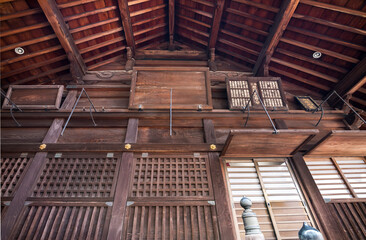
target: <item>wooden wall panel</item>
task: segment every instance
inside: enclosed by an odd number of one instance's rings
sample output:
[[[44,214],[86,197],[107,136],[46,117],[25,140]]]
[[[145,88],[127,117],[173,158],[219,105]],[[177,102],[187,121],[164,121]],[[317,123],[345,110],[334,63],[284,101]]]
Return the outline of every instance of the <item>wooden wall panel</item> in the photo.
[[[105,239],[103,229],[109,222],[107,218],[108,213],[111,209],[106,206],[63,206],[41,205],[25,206],[13,232],[12,239]]]
[[[187,143],[204,143],[204,139],[203,132],[202,128],[178,128],[174,127],[174,119],[173,122],[172,136],[170,136],[169,131],[169,121],[167,118],[166,124],[166,128],[154,128],[140,127],[138,133],[138,138],[137,143],[178,143],[182,144]]]
[[[97,128],[99,127],[91,128],[72,128],[68,127],[64,132],[63,136],[60,136],[58,143],[82,143],[80,142],[89,143],[105,143],[107,142],[114,143],[118,142],[122,144],[123,143],[126,131],[126,128]],[[92,125],[92,121],[90,118],[90,122]],[[98,123],[97,119],[95,123]]]
[[[30,142],[41,143],[43,139],[46,135],[48,128],[2,128],[1,131],[1,139],[2,143],[21,143]],[[2,149],[3,151],[6,149]]]
[[[347,235],[347,239],[358,240],[362,239],[366,239],[366,202],[364,198],[363,200],[349,201],[343,201],[331,202],[327,204],[336,214],[337,218],[342,224],[343,228]]]
[[[191,202],[186,204],[174,203],[176,204],[170,206],[149,204],[148,206],[142,205],[135,205],[128,207],[126,217],[126,228],[124,231],[124,239],[198,239],[202,240],[207,239],[213,240],[220,239],[217,227],[215,207],[207,203],[197,205]]]

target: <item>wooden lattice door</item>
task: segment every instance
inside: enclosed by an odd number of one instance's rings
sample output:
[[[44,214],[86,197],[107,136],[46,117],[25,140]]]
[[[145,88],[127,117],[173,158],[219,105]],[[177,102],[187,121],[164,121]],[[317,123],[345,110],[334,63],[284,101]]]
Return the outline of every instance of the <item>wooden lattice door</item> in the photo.
[[[130,187],[125,218],[124,231],[124,239],[219,239],[219,235],[214,198],[207,155],[194,156],[192,155],[141,156],[135,156],[131,185]]]

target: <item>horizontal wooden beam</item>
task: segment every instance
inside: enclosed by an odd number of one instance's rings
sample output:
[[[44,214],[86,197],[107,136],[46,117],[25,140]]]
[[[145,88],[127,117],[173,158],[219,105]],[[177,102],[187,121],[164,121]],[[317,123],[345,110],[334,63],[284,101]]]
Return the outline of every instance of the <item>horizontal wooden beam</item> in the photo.
[[[275,50],[289,22],[297,7],[299,0],[287,0],[283,2],[280,10],[277,14],[274,22],[270,30],[270,34],[268,35],[261,51],[258,57],[255,65],[253,69],[254,76],[259,75],[261,69],[263,69],[265,65],[269,66],[268,65]]]
[[[65,21],[69,21],[76,20],[81,18],[90,16],[95,15],[100,13],[104,13],[110,11],[116,10],[118,8],[115,6],[109,6],[111,7],[100,8],[102,9],[97,9],[92,11],[80,13],[81,14],[72,15],[65,17],[64,16]]]
[[[227,12],[240,16],[244,17],[249,18],[258,22],[263,23],[268,25],[272,25],[274,22],[273,20],[265,18],[260,17],[253,14],[247,13],[248,12],[243,12],[239,10],[231,8],[227,8],[226,11]]]
[[[126,149],[124,143],[80,143],[76,144],[62,143],[49,143],[44,150],[46,152],[80,152],[84,151],[91,152],[220,152],[223,148],[223,144],[216,145],[216,149],[212,150],[209,144],[168,144],[164,143],[158,144],[152,144],[130,143],[130,148]],[[40,143],[30,143],[18,144],[2,143],[2,152],[40,152]]]
[[[9,20],[26,16],[37,14],[42,12],[43,11],[39,8],[33,8],[35,9],[30,9],[22,11],[18,11],[13,13],[1,15],[0,17],[0,21],[4,21]]]
[[[115,47],[109,50],[102,52],[98,54],[93,55],[89,58],[85,58],[85,62],[88,63],[90,62],[98,59],[115,53],[120,52],[126,48],[126,46],[118,46],[120,47]],[[122,53],[119,54],[122,55]]]
[[[198,14],[202,16],[208,17],[209,18],[213,18],[213,14],[203,11],[193,8],[190,7],[182,4],[178,4],[178,8],[179,8],[190,11],[191,12]]]
[[[124,37],[116,37],[118,38],[114,38],[111,40],[102,42],[98,44],[92,45],[88,47],[81,49],[80,52],[82,54],[98,49],[103,47],[111,45],[116,43],[120,43],[124,41],[125,40]]]
[[[323,54],[349,62],[354,63],[358,63],[359,61],[359,60],[353,57],[339,53],[329,50],[316,46],[301,42],[294,40],[288,38],[282,37],[280,41],[283,42],[299,47],[307,49],[313,51],[318,51],[322,53]]]
[[[75,40],[75,43],[78,45],[82,43],[90,41],[101,37],[106,36],[122,31],[122,27],[118,28],[117,28],[106,31],[101,32],[91,35],[78,39]]]
[[[268,32],[252,27],[245,24],[238,23],[238,22],[226,19],[223,19],[224,22],[233,26],[240,28],[244,30],[258,34],[264,36],[268,36],[269,34]]]
[[[224,29],[220,29],[220,32],[230,36],[238,39],[252,44],[257,46],[262,47],[263,45],[263,43],[254,39],[235,33],[232,32]]]
[[[270,66],[269,65],[269,70],[278,74],[285,76],[289,78],[306,84],[325,91],[329,91],[331,88],[327,86],[314,81],[309,80],[305,78],[299,76],[299,75],[291,73],[287,71],[282,70],[276,67]]]
[[[211,27],[210,25],[205,23],[201,21],[196,20],[188,17],[181,14],[177,14],[177,18],[178,20],[183,19],[193,23],[197,24],[206,28],[210,28]]]
[[[336,65],[327,63],[322,61],[318,59],[313,59],[315,58],[305,56],[297,53],[293,51],[289,51],[281,48],[277,48],[276,51],[276,53],[280,53],[285,55],[288,56],[295,58],[299,60],[305,61],[313,64],[319,66],[336,71],[344,74],[348,72],[348,70],[342,67],[340,67]]]
[[[62,49],[62,46],[58,45],[55,46],[37,51],[32,53],[26,54],[9,59],[5,60],[2,61],[0,65],[3,66],[17,62],[29,59],[35,57],[45,54],[57,51],[58,50]]]
[[[103,21],[99,21],[95,23],[90,24],[76,28],[72,29],[70,29],[70,31],[72,34],[75,33],[87,30],[93,28],[101,26],[115,22],[119,21],[119,18],[117,17],[109,19]]]
[[[56,36],[55,34],[52,34],[37,38],[33,38],[33,39],[21,42],[18,42],[13,44],[7,45],[3,47],[0,48],[0,52],[2,53],[6,51],[14,50],[17,47],[22,46],[23,48],[30,45],[34,44],[38,44],[41,42],[47,41],[52,39],[56,38]]]
[[[340,24],[326,20],[310,16],[306,16],[301,14],[295,13],[294,15],[293,13],[293,18],[295,18],[301,20],[307,21],[320,24],[329,27],[331,27],[350,32],[363,35],[366,35],[366,30],[352,27],[347,25]]]
[[[42,22],[44,23],[40,23],[28,26],[23,27],[0,32],[0,38],[3,38],[7,36],[14,35],[20,33],[37,29],[47,27],[50,25],[48,22]]]
[[[33,64],[31,64],[21,68],[18,68],[14,70],[7,72],[2,73],[1,77],[4,79],[15,75],[41,67],[46,66],[50,64],[64,60],[68,59],[66,55],[63,55],[47,60]]]
[[[310,36],[311,37],[320,39],[326,41],[336,44],[338,44],[347,47],[366,52],[366,46],[354,44],[355,43],[348,42],[335,38],[331,37],[327,35],[320,34],[313,31],[307,30],[303,28],[299,28],[292,26],[288,26],[286,30],[292,31],[293,32],[302,34],[306,36]]]
[[[110,58],[106,60],[99,62],[95,64],[91,65],[88,66],[88,70],[92,70],[97,68],[108,64],[111,63],[117,62],[122,60],[122,56],[115,56],[117,57]]]
[[[280,59],[276,58],[272,58],[272,62],[275,62],[281,65],[292,68],[305,73],[321,78],[331,82],[336,83],[338,82],[338,79],[327,75],[304,67],[296,64],[294,64],[288,61],[284,61]]]
[[[72,7],[80,5],[85,5],[83,4],[99,1],[97,0],[77,0],[79,1],[74,1],[61,4],[58,5],[58,6],[60,9]]]
[[[317,1],[309,0],[301,0],[301,3],[304,4],[329,10],[336,11],[342,13],[348,14],[364,18],[366,18],[366,12],[352,9],[351,8],[343,7],[331,4],[321,2]]]
[[[151,7],[149,8],[139,10],[132,12],[130,12],[130,17],[136,17],[136,16],[148,13],[161,9],[165,8],[168,5],[164,4],[159,4],[161,5]]]

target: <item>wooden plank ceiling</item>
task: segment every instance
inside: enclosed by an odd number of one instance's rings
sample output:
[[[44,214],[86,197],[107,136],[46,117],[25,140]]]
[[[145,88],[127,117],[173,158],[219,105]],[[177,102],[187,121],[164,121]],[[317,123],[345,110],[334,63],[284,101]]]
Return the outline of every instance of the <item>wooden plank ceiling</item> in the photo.
[[[2,89],[6,89],[10,84],[64,84],[62,76],[69,73],[69,63],[77,64],[76,74],[84,74],[86,70],[102,69],[107,64],[126,60],[126,48],[137,49],[157,49],[158,44],[170,41],[169,48],[176,41],[204,51],[215,48],[217,55],[241,64],[244,69],[252,68],[255,75],[261,75],[267,68],[271,76],[279,76],[286,82],[304,87],[324,95],[335,89],[342,95],[352,94],[351,103],[358,108],[366,109],[366,2],[357,0],[227,0],[57,0],[2,0],[0,4],[1,58]],[[13,51],[17,47],[22,47],[26,52],[22,55],[18,55]],[[322,55],[318,60],[312,57],[315,51],[321,51]]]

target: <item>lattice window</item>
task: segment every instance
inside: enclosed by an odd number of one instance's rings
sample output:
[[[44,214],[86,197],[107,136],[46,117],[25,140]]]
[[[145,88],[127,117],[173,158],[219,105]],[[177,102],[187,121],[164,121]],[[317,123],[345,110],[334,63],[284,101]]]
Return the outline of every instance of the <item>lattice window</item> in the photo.
[[[134,170],[134,174],[130,197],[194,197],[192,198],[212,197],[212,191],[210,175],[207,157],[179,156],[180,157],[164,156],[157,156],[155,157],[139,157],[135,159]]]
[[[25,207],[17,224],[14,229],[12,239],[106,239],[106,230],[103,231],[104,227],[109,224],[107,216],[108,206],[98,206],[50,206],[38,205]]]
[[[164,206],[160,205],[152,206],[133,206],[129,207],[126,216],[126,222],[124,232],[125,239],[213,239],[211,240],[219,239],[219,235],[216,218],[215,207],[203,202],[199,205],[192,205],[188,203],[184,205],[174,204],[176,206]]]
[[[262,77],[243,77],[239,78],[227,78],[227,90],[230,109],[243,109],[247,104],[252,95],[252,100],[249,104],[250,107],[254,109],[262,109],[258,96],[259,95],[263,101],[263,104],[268,108],[272,110],[287,110],[287,105],[285,101],[285,96],[281,84],[280,78]],[[254,93],[255,90],[258,94],[258,95]]]
[[[243,222],[241,217],[243,210],[239,203],[240,199],[245,196],[251,199],[253,203],[252,209],[257,215],[261,229],[266,239],[298,239],[297,233],[301,227],[303,222],[311,222],[311,219],[305,207],[300,193],[285,160],[283,159],[250,159],[246,160],[226,160],[226,167],[227,177],[229,184],[230,194],[235,207],[236,225],[238,229],[241,239],[245,239],[245,234]]]
[[[14,190],[27,165],[31,160],[31,158],[24,158],[18,157],[20,158],[2,158],[1,161],[1,189],[2,197],[10,197],[14,194]]]
[[[338,157],[326,158],[305,158],[305,161],[324,199],[360,198],[366,198],[366,160],[362,157]]]
[[[113,192],[116,178],[117,158],[48,158],[46,165],[33,191],[32,197],[113,197],[114,191]]]

